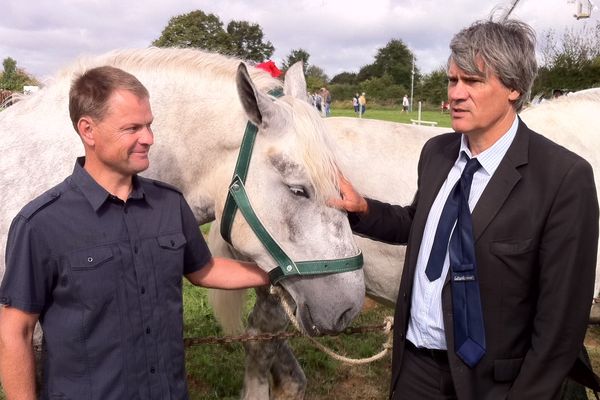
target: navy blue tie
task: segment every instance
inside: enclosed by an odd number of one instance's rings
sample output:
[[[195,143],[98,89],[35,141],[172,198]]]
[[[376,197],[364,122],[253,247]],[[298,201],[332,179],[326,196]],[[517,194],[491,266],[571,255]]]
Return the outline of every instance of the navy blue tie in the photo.
[[[468,202],[473,175],[480,167],[478,160],[474,158],[468,160],[460,179],[452,190],[442,212],[426,269],[426,274],[431,281],[440,277],[447,250],[449,254],[452,287],[455,353],[470,367],[474,367],[485,354],[485,332],[482,313],[479,286],[477,279],[473,232],[471,215]],[[456,220],[456,225],[448,246],[448,238]]]
[[[470,159],[463,151],[460,155],[468,159],[467,163],[462,172],[460,179],[455,185],[451,191],[443,208],[435,235],[433,244],[426,268],[425,273],[430,281],[434,281],[440,277],[445,259],[448,250],[450,235],[458,217],[461,198],[461,191],[465,191],[466,197],[468,199],[473,176],[480,165],[476,158]]]

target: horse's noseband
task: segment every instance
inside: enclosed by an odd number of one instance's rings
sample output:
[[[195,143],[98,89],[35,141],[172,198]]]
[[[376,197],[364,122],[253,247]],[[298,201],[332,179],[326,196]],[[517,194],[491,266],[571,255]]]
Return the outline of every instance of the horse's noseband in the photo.
[[[224,240],[231,244],[231,229],[236,212],[238,208],[260,241],[277,263],[277,267],[268,273],[273,285],[285,277],[297,275],[310,275],[338,273],[360,269],[363,264],[363,257],[360,251],[357,255],[346,258],[337,259],[294,262],[277,243],[258,218],[251,205],[244,184],[246,179],[253,148],[258,128],[248,121],[245,131],[232,180],[230,184],[221,222],[220,232]]]

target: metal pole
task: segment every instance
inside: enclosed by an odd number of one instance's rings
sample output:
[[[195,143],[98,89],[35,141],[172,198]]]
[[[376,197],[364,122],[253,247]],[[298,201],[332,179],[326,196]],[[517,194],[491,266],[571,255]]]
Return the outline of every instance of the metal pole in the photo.
[[[411,83],[411,93],[409,105],[409,110],[412,114],[412,108],[414,100],[412,99],[414,99],[413,94],[414,96],[414,77],[415,71],[414,54],[412,54],[412,64]]]

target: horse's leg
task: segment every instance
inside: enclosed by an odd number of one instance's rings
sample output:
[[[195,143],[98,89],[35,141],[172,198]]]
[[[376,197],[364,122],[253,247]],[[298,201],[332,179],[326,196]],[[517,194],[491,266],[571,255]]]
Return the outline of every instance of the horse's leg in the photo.
[[[286,341],[281,344],[278,350],[276,357],[271,368],[272,385],[271,386],[271,399],[284,400],[282,399],[298,400],[302,400],[304,397],[307,381],[304,373],[293,353],[289,343]]]
[[[286,340],[277,339],[269,341],[251,341],[244,344],[246,352],[246,363],[243,396],[243,400],[288,399],[302,399],[306,382],[305,376],[292,354]],[[258,288],[256,303],[249,317],[247,333],[254,335],[264,333],[273,333],[284,330],[287,326],[288,320],[277,299],[270,295],[266,288]],[[270,381],[275,384],[272,390],[268,389]],[[273,372],[273,380],[269,379],[269,374]]]

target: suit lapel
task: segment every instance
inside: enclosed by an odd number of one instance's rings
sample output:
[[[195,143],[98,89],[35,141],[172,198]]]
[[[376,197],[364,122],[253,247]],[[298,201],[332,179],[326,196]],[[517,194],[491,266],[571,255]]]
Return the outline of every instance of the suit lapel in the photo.
[[[503,205],[514,187],[521,178],[521,174],[518,172],[517,167],[528,163],[528,151],[530,131],[523,122],[519,118],[519,124],[517,132],[513,142],[490,180],[475,207],[472,216],[474,238],[476,242]]]

